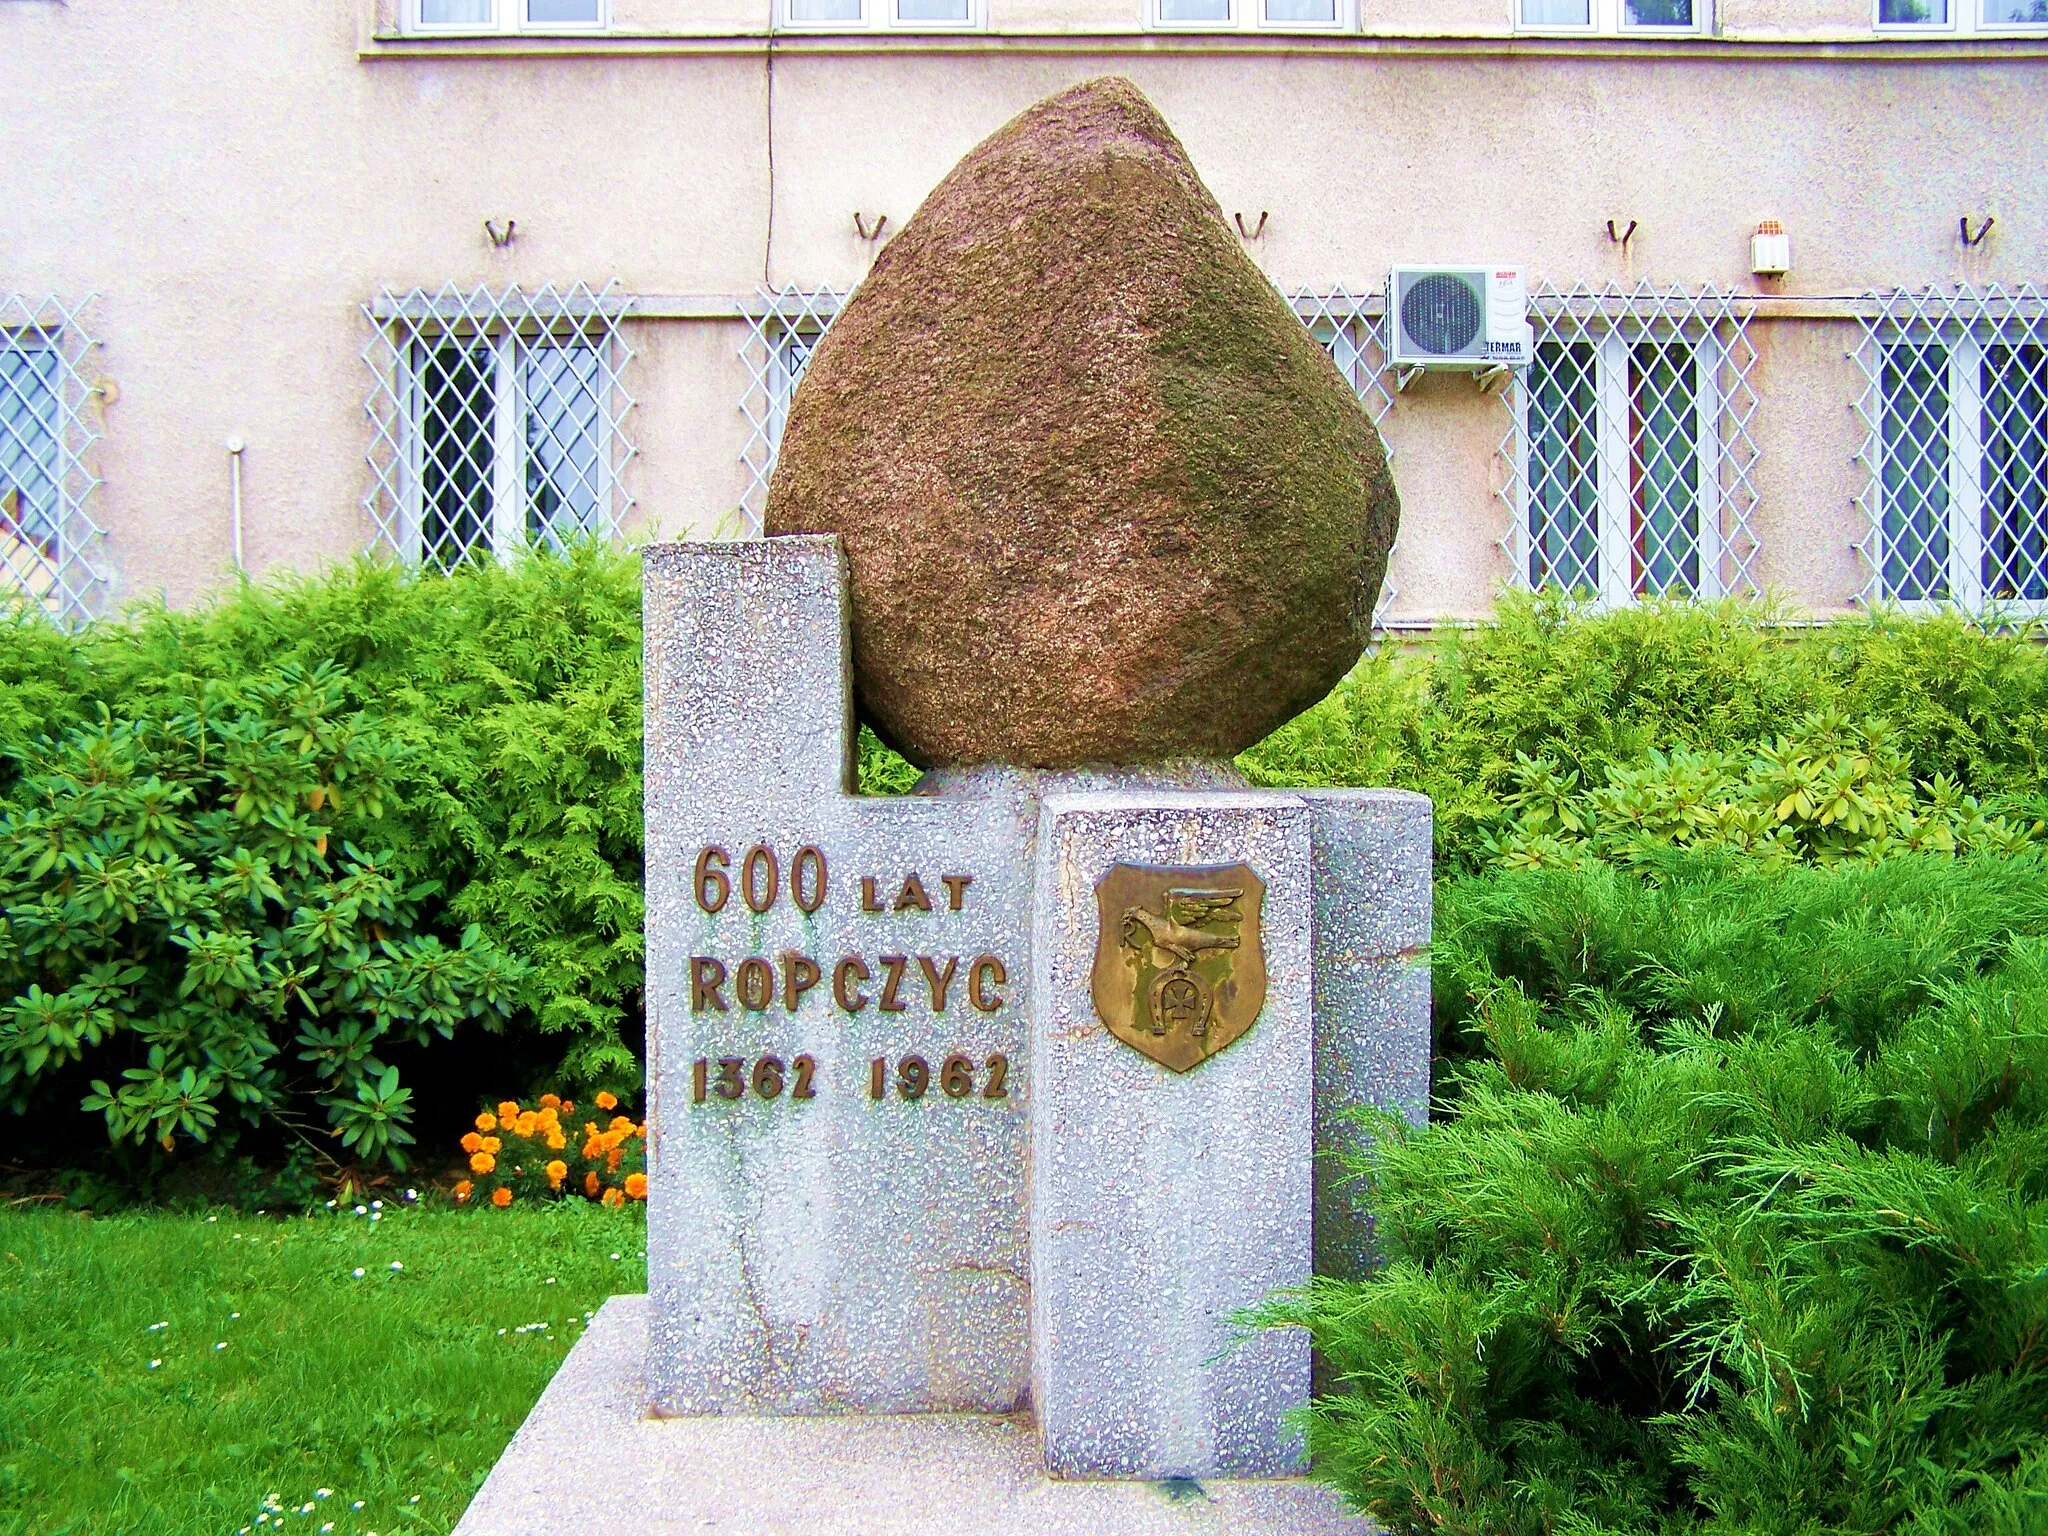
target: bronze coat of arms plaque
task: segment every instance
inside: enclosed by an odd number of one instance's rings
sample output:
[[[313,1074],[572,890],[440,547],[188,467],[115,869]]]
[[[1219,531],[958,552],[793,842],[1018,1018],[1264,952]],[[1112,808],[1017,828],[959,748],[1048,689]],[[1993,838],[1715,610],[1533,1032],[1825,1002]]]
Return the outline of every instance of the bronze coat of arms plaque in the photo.
[[[1168,867],[1114,864],[1096,884],[1099,930],[1090,987],[1096,1011],[1111,1033],[1146,1056],[1176,1072],[1186,1072],[1231,1044],[1251,1028],[1265,1001],[1267,975],[1260,924],[1265,884],[1246,864]]]

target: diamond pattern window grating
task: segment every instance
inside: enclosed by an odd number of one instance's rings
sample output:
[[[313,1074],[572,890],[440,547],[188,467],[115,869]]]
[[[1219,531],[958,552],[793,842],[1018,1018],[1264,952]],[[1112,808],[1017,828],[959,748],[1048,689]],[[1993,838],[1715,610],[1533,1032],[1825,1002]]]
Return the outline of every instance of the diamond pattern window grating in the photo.
[[[92,464],[99,435],[87,407],[96,387],[87,380],[88,363],[98,344],[84,325],[94,295],[70,302],[59,297],[0,292],[0,608],[37,610],[67,628],[85,622],[102,610],[110,585],[101,532],[90,515],[90,503],[101,482]]]
[[[1536,346],[1531,367],[1514,372],[1502,394],[1510,421],[1499,452],[1506,468],[1500,493],[1511,514],[1501,545],[1520,586],[1565,588],[1610,606],[1652,597],[1709,597],[1756,591],[1756,442],[1751,429],[1759,403],[1750,379],[1758,356],[1748,329],[1753,310],[1740,295],[1711,287],[1692,289],[1641,284],[1599,287],[1532,285],[1529,311]]]
[[[742,495],[725,531],[741,537],[761,536],[768,491],[792,397],[815,347],[846,304],[851,292],[827,287],[811,289],[788,285],[780,288],[762,288],[742,307],[746,331],[739,354],[748,376],[739,407],[748,432],[740,455],[745,477]]]
[[[1864,378],[1857,409],[1865,430],[1859,503],[1865,528],[1857,546],[1867,574],[1860,601],[1950,607],[1990,619],[2048,615],[2048,300],[2037,287],[1965,286],[1870,293],[1855,358]]]
[[[363,309],[372,333],[362,355],[373,379],[364,405],[371,424],[370,487],[364,503],[374,529],[370,548],[447,570],[467,560],[505,557],[526,546],[558,547],[577,537],[617,538],[634,503],[625,484],[625,468],[636,452],[625,422],[635,403],[624,376],[635,354],[621,326],[632,306],[614,283],[494,289],[447,284],[437,289],[384,290]]]
[[[1371,422],[1384,433],[1384,425],[1393,408],[1394,396],[1388,387],[1386,318],[1383,293],[1358,294],[1342,289],[1322,291],[1302,289],[1289,296],[1290,306],[1336,365],[1341,376],[1356,393]],[[1375,626],[1385,624],[1398,592],[1393,582],[1390,549],[1388,574],[1383,581],[1373,617]],[[1390,469],[1394,458],[1389,445],[1388,454]]]

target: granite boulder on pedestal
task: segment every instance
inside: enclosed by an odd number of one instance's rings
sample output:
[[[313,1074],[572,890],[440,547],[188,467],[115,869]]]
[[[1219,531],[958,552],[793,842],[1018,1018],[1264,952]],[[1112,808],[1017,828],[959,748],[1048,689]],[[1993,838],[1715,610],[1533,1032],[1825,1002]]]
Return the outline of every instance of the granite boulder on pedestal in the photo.
[[[629,1449],[617,1507],[650,1530],[1059,1533],[1222,1530],[1305,1536],[1345,1525],[1325,1490],[1237,1483],[1298,1473],[1302,1447],[1287,1415],[1311,1390],[1307,1338],[1240,1328],[1269,1294],[1360,1263],[1371,1232],[1322,1163],[1359,1148],[1358,1104],[1423,1115],[1428,1063],[1427,990],[1411,963],[1429,933],[1429,802],[1394,791],[1252,792],[1227,758],[1322,694],[1359,655],[1397,513],[1379,441],[1325,355],[1237,246],[1166,125],[1128,82],[1094,81],[1040,104],[994,135],[935,190],[828,335],[797,398],[762,541],[650,547],[645,556],[649,1293],[645,1311],[608,1307],[486,1487],[463,1536],[573,1530],[577,1457],[550,1454],[566,1424]],[[887,737],[935,770],[907,797],[860,796],[854,787],[855,702]],[[645,1350],[629,1393],[604,1386]],[[617,1405],[642,1401],[664,1424],[634,1423]]]
[[[1232,756],[1323,696],[1360,656],[1396,529],[1399,507],[1378,436],[1333,363],[1242,249],[1169,126],[1128,80],[1089,80],[1030,108],[973,150],[936,188],[878,260],[812,356],[791,410],[765,511],[769,534],[837,533],[850,558],[857,707],[883,738],[920,766],[997,762],[1035,768]]]

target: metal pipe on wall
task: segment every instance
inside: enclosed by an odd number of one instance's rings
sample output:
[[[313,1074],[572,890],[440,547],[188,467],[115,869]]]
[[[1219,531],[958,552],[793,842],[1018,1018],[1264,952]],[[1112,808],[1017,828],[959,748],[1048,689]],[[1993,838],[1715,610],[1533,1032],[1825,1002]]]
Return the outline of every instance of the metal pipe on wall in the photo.
[[[225,443],[230,462],[232,561],[237,574],[246,574],[243,543],[242,461],[245,445],[241,438],[230,436]]]

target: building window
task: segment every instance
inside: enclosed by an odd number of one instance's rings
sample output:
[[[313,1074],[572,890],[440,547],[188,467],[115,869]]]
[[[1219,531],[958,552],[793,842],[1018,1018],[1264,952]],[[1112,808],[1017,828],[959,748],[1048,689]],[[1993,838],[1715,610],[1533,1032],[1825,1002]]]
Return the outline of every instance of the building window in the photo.
[[[1353,0],[1147,0],[1149,22],[1153,27],[1165,29],[1188,28],[1210,30],[1344,30],[1352,26]]]
[[[973,29],[981,24],[981,0],[779,0],[779,25],[795,29],[864,30],[889,30]]]
[[[1755,355],[1747,336],[1747,312],[1731,294],[1643,288],[1602,292],[1538,290],[1530,303],[1536,341],[1532,364],[1509,388],[1508,495],[1514,510],[1517,577],[1533,588],[1563,588],[1612,607],[1651,597],[1715,597],[1752,587],[1755,446],[1747,427],[1756,402],[1747,380]]]
[[[99,483],[86,461],[98,437],[86,418],[87,402],[93,391],[83,373],[88,355],[97,345],[80,323],[90,300],[69,304],[57,299],[0,293],[0,611],[30,606],[67,625],[92,617],[103,601],[108,581],[98,562],[99,531],[89,516],[88,503]]]
[[[1344,290],[1298,289],[1288,297],[1293,311],[1332,360],[1344,382],[1353,389],[1372,424],[1381,430],[1391,468],[1394,461],[1393,447],[1385,442],[1384,427],[1394,405],[1393,376],[1387,371],[1384,291],[1357,294]],[[1383,580],[1374,617],[1375,624],[1384,623],[1398,594],[1391,567]]]
[[[621,423],[631,404],[620,377],[631,352],[618,328],[627,305],[610,290],[464,292],[452,287],[384,296],[367,310],[377,331],[370,350],[373,487],[368,505],[378,533],[374,543],[401,557],[442,569],[538,546],[557,548],[575,538],[616,536],[630,504],[618,481],[632,450]]]
[[[1523,30],[1616,34],[1657,33],[1695,34],[1705,30],[1711,0],[1516,0],[1517,25]]]
[[[420,35],[587,32],[604,30],[608,23],[608,0],[406,0],[406,30]]]
[[[2015,34],[2048,30],[2048,0],[1876,0],[1875,22],[1879,31],[1911,35],[1938,33],[1963,36]]]
[[[1873,575],[1865,595],[1885,602],[1956,605],[1966,609],[2048,613],[2048,317],[2048,308],[2036,292],[1963,291],[1882,295],[1866,325],[1865,345],[1869,533],[1863,547]]]
[[[767,493],[793,396],[818,343],[843,308],[849,294],[829,287],[812,289],[790,286],[778,290],[762,289],[744,311],[749,333],[741,354],[749,376],[738,407],[750,430],[740,456],[746,476],[740,501],[716,531],[729,536],[757,536],[761,533]]]

